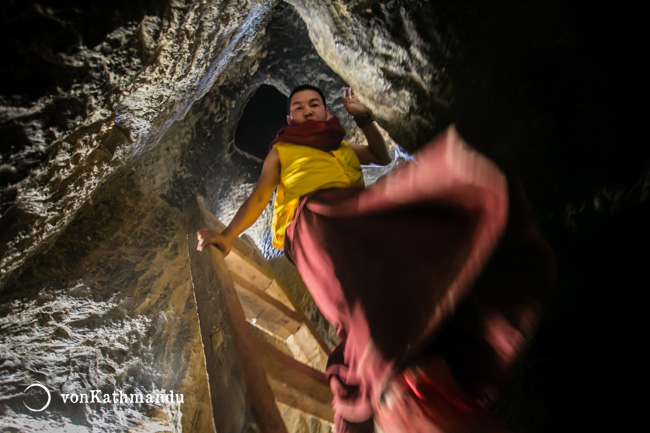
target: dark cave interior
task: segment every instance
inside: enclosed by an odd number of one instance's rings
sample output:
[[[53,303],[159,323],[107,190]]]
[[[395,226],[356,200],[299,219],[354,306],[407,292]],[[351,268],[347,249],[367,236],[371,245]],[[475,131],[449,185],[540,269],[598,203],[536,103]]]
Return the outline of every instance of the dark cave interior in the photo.
[[[247,102],[235,131],[234,145],[241,150],[263,160],[268,152],[268,145],[273,139],[280,128],[286,124],[286,111],[287,97],[278,91],[275,87],[268,85],[261,85]]]

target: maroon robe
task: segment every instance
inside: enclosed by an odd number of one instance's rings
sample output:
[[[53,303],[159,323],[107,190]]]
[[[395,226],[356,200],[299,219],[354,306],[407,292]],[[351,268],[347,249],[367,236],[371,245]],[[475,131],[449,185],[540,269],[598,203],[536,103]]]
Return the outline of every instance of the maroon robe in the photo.
[[[465,144],[452,126],[417,154],[415,160],[404,164],[367,189],[354,188],[317,191],[303,198],[285,236],[284,253],[293,261],[324,317],[338,327],[341,342],[329,358],[327,373],[333,392],[337,432],[372,431],[372,417],[386,433],[402,431],[486,432],[501,431],[501,427],[482,405],[496,395],[496,391],[535,330],[539,300],[553,275],[553,256],[534,227],[519,193],[513,194],[514,201],[509,209],[508,185],[502,172],[492,162]]]

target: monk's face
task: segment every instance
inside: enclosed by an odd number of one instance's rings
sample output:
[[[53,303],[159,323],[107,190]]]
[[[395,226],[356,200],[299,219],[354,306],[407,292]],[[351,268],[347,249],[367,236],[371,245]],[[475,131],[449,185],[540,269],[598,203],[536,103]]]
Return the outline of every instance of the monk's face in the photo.
[[[289,107],[289,114],[287,117],[288,124],[293,125],[300,124],[310,120],[321,121],[326,121],[330,115],[329,110],[325,108],[323,101],[317,91],[307,89],[302,91],[297,92],[292,96]]]

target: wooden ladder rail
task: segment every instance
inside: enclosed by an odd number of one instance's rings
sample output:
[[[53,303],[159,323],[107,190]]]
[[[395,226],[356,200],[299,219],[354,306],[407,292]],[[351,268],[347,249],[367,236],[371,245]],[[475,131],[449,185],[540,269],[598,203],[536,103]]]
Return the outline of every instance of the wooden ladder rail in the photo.
[[[214,423],[217,432],[240,432],[255,424],[261,432],[287,432],[276,404],[276,400],[333,423],[332,395],[322,370],[329,350],[311,323],[297,307],[295,300],[261,267],[251,257],[251,248],[239,239],[235,241],[227,264],[219,250],[212,246],[201,252],[196,251],[196,231],[203,227],[223,229],[223,225],[207,209],[201,196],[195,196],[186,202],[186,222],[192,281],[200,327],[209,385]],[[249,332],[249,322],[282,340],[307,333],[310,341],[304,349],[312,364],[318,364],[316,369],[294,359]],[[228,412],[227,418],[216,416]]]

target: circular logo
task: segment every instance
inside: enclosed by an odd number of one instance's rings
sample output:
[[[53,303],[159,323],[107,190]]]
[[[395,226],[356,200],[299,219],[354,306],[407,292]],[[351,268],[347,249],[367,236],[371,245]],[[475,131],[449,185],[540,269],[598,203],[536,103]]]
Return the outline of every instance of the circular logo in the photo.
[[[47,401],[45,405],[41,408],[40,409],[36,409],[32,408],[29,406],[24,402],[23,403],[28,410],[35,412],[39,412],[45,410],[49,405],[51,401],[51,395],[49,391],[44,385],[40,384],[32,384],[27,387],[24,391],[25,394],[30,388],[35,387],[39,387],[43,389],[46,393],[47,395]]]

